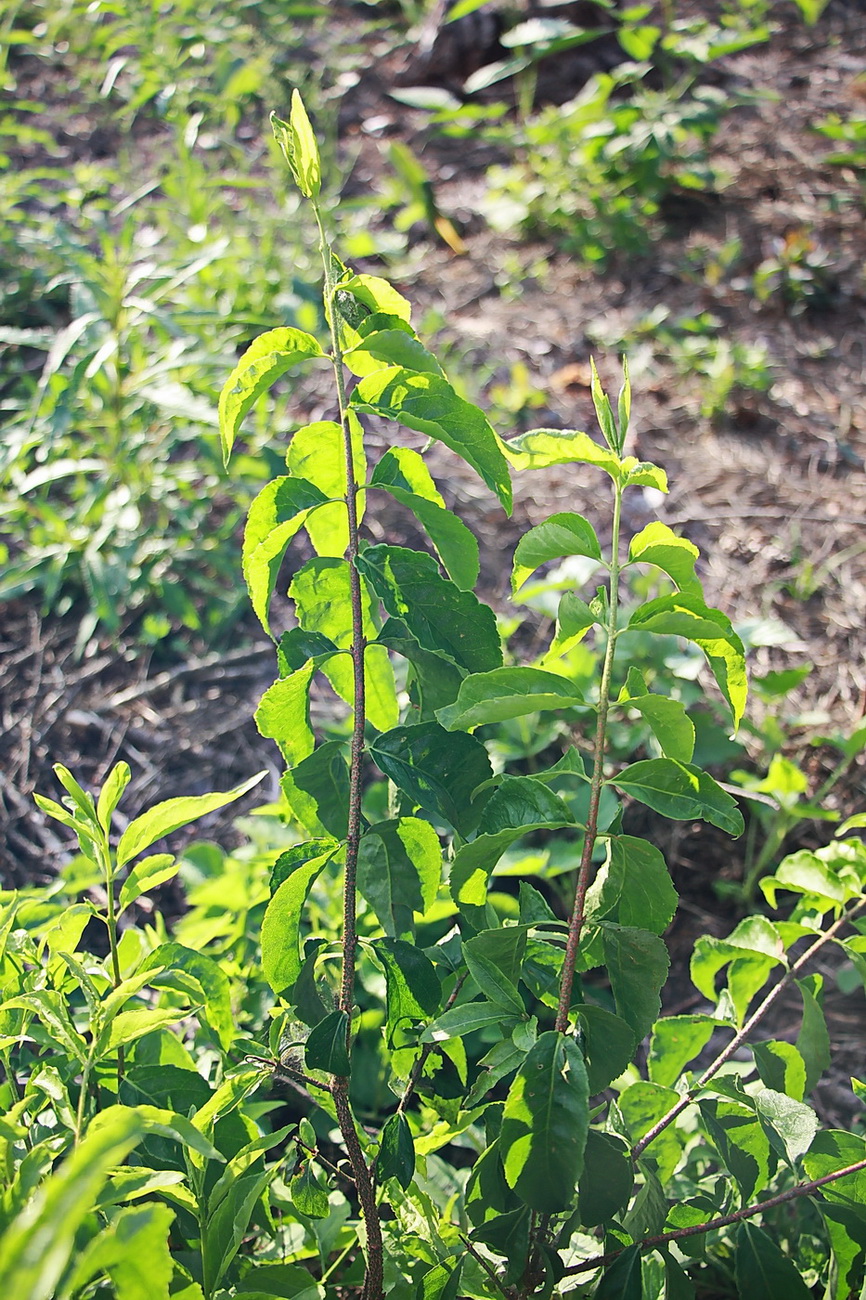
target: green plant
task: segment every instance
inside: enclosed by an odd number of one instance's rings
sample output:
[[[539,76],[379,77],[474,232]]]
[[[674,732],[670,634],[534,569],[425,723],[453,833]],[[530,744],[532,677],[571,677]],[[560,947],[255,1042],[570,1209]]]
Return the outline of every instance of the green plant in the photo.
[[[13,1188],[0,1257],[34,1296],[77,1296],[106,1272],[120,1300],[140,1294],[122,1273],[138,1258],[154,1259],[149,1298],[181,1293],[191,1300],[260,1295],[471,1297],[719,1295],[804,1297],[814,1281],[839,1298],[861,1288],[864,1268],[862,1180],[866,1141],[849,1133],[822,1133],[806,1098],[829,1061],[819,978],[806,967],[832,941],[864,976],[866,851],[856,836],[781,868],[761,885],[772,907],[783,890],[797,899],[791,919],[745,918],[727,940],[700,939],[691,968],[708,1013],[659,1016],[669,959],[662,937],[678,901],[659,849],[622,829],[628,801],[737,835],[744,821],[731,795],[694,762],[695,731],[681,701],[652,690],[634,665],[617,681],[617,656],[633,633],[682,638],[700,648],[735,727],[747,699],[743,646],[724,614],[704,604],[693,545],[656,520],[624,543],[621,502],[631,487],[667,488],[663,470],[626,454],[631,395],[627,376],[615,410],[594,374],[592,392],[604,442],[577,431],[536,429],[504,445],[478,409],[460,398],[409,324],[409,303],[385,280],[346,268],[326,237],[315,136],[297,95],[288,122],[274,118],[275,134],[320,230],[328,343],[293,327],[266,332],[245,352],[220,394],[221,436],[227,460],[251,406],[293,365],[314,360],[332,371],[340,418],[299,428],[287,446],[287,472],[266,485],[251,506],[244,539],[244,571],[254,610],[275,641],[279,675],[255,715],[287,761],[278,807],[296,841],[279,851],[266,884],[258,855],[229,863],[206,845],[188,851],[196,901],[180,932],[221,959],[163,938],[158,924],[115,943],[124,984],[113,979],[114,959],[92,977],[69,911],[37,893],[17,916],[7,911],[3,973],[6,1181]],[[417,431],[458,453],[508,508],[511,474],[557,464],[593,467],[610,479],[613,499],[608,546],[581,515],[558,513],[523,536],[513,558],[514,595],[548,562],[577,558],[603,579],[593,596],[563,591],[550,646],[535,665],[505,663],[493,611],[472,594],[479,558],[471,531],[446,508],[420,453],[393,445],[368,469],[363,417],[372,415]],[[127,827],[112,859],[106,819],[124,776],[116,772],[96,804],[67,783],[75,809],[48,808],[80,832],[84,858],[75,880],[87,889],[87,863],[101,867],[111,897],[117,864],[177,823],[163,805]],[[556,840],[567,846],[573,887],[566,921],[527,878],[515,898],[490,887],[497,864],[511,847]],[[363,537],[368,498],[382,491],[413,513],[439,557]],[[109,1032],[92,1096],[81,1075],[97,1038],[68,1030],[117,1008],[120,992],[149,1003],[133,1012],[138,1042]],[[549,716],[569,721],[568,736],[553,731],[552,753],[523,742],[514,771],[493,763],[485,738],[517,722],[543,731]],[[275,634],[268,611],[286,549],[303,528],[316,552],[290,580],[296,625]],[[660,753],[622,766],[608,757],[609,726],[637,716],[650,728]],[[781,992],[799,988],[803,1023],[796,1043],[754,1039]],[[672,588],[624,610],[624,574],[660,571]],[[55,1253],[37,1253],[47,1218],[74,1199],[76,1211]],[[317,713],[337,696],[349,706],[322,739]],[[259,1092],[269,1083],[289,1091],[291,1121]],[[43,1059],[53,1043],[64,1062],[63,1092]],[[136,1235],[150,1247],[145,1257],[119,1245]],[[163,866],[134,867],[141,889]],[[649,1035],[646,1078],[633,1061]],[[136,1222],[130,1196],[148,1197]],[[165,1032],[182,1021],[182,1043]]]

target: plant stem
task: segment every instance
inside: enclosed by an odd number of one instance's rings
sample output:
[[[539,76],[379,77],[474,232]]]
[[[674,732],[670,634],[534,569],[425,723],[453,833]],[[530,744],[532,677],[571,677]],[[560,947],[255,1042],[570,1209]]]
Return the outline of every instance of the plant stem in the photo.
[[[765,1016],[785,988],[793,982],[797,975],[821,947],[834,938],[841,928],[866,906],[866,898],[861,898],[855,905],[836,920],[790,967],[739,1031],[705,1071],[690,1090],[636,1143],[631,1152],[632,1159],[636,1160],[653,1140],[671,1124],[694,1099],[697,1094],[713,1077],[747,1039],[753,1030]]]
[[[576,961],[585,917],[585,906],[593,853],[598,834],[598,815],[603,784],[607,718],[610,705],[610,688],[617,636],[618,590],[620,569],[619,558],[619,541],[621,517],[622,487],[616,483],[613,516],[608,613],[606,628],[607,638],[599,697],[597,724],[594,745],[589,808],[561,979],[559,1002],[555,1030],[567,1033]]]
[[[406,1087],[397,1107],[397,1113],[404,1113],[421,1077],[426,1062],[435,1045],[431,1042],[423,1045],[420,1053],[411,1070]],[[468,977],[468,970],[457,979],[453,989],[446,1002],[442,1014],[451,1009]]]
[[[103,869],[105,874],[106,892],[106,912],[105,921],[108,933],[111,961],[113,985],[115,989],[121,984],[121,975],[117,937],[117,918],[114,891],[114,874],[112,866],[110,845],[106,834],[101,851]],[[117,1075],[118,1091],[123,1080],[125,1065],[124,1049],[121,1045],[117,1050]]]
[[[652,1249],[679,1240],[704,1234],[755,1216],[803,1196],[809,1195],[824,1186],[866,1169],[865,1159],[811,1181],[797,1185],[783,1193],[725,1216],[699,1224],[684,1227],[641,1240],[637,1244],[643,1249]],[[621,1250],[586,1260],[565,1269],[565,1275],[571,1276],[606,1265],[616,1259]]]
[[[330,325],[333,363],[345,457],[346,488],[345,497],[348,519],[348,544],[345,556],[348,565],[352,624],[351,654],[353,665],[353,724],[350,751],[349,801],[343,891],[342,964],[338,1008],[346,1014],[346,1049],[350,1053],[357,949],[357,866],[361,832],[362,770],[366,713],[364,665],[365,642],[360,576],[356,565],[359,549],[357,499],[358,485],[346,392],[331,253],[318,206],[314,204],[324,270],[325,295]],[[384,1273],[383,1244],[373,1176],[361,1149],[348,1100],[349,1078],[335,1077],[331,1086],[339,1126],[352,1169],[366,1229],[367,1242],[366,1267],[362,1300],[381,1300]]]

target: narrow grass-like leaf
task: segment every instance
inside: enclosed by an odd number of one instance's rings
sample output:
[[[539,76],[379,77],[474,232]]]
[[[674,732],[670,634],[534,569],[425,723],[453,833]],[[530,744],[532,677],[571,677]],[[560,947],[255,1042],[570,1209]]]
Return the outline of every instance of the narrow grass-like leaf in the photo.
[[[244,417],[261,394],[267,390],[295,363],[308,359],[325,357],[324,352],[315,338],[306,332],[289,327],[282,327],[267,332],[256,339],[246,351],[224,385],[219,398],[220,433],[224,462],[228,462],[234,442]]]

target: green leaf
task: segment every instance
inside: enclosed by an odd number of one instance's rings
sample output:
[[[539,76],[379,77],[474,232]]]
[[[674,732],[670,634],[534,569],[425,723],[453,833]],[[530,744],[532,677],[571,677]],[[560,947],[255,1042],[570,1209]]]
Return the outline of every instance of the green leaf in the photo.
[[[611,836],[608,841],[607,862],[598,873],[587,895],[587,917],[592,921],[608,919],[627,927],[635,927],[662,934],[673,919],[678,899],[663,856],[659,849],[647,841],[628,836]]]
[[[311,1160],[305,1160],[300,1171],[292,1177],[289,1187],[290,1200],[294,1209],[299,1213],[309,1218],[316,1219],[326,1218],[331,1213],[327,1189],[318,1181]]]
[[[462,955],[466,960],[468,948],[470,957],[493,965],[499,973],[510,985],[515,986],[519,981],[526,952],[528,926],[521,924],[495,930],[487,930],[465,941],[462,948]],[[522,1015],[523,1007],[521,1002],[520,1012]]]
[[[300,973],[302,964],[299,948],[299,941],[301,916],[308,892],[319,873],[338,849],[333,848],[296,867],[275,892],[268,905],[262,923],[261,935],[262,971],[269,985],[278,996],[293,987]]]
[[[377,372],[385,366],[396,367],[419,373],[435,375],[444,378],[442,368],[436,359],[405,324],[397,318],[381,315],[380,320],[396,319],[400,323],[394,328],[369,329],[370,317],[361,322],[358,332],[362,334],[361,342],[343,352],[343,360],[353,374],[361,377]]]
[[[337,839],[344,839],[347,832],[349,792],[349,771],[340,742],[332,741],[318,746],[310,756],[285,773],[281,779],[281,787],[294,817],[310,836],[332,836]]]
[[[254,714],[255,722],[261,736],[276,740],[289,767],[300,763],[312,753],[315,747],[315,740],[309,718],[309,688],[316,669],[316,661],[311,659],[300,669],[277,681],[265,692]]]
[[[472,796],[476,788],[490,779],[492,772],[486,750],[479,740],[463,733],[450,734],[436,723],[429,722],[396,728],[377,737],[369,746],[370,755],[382,770],[414,803],[439,816],[463,835],[468,834],[478,819],[479,811],[473,806]]]
[[[172,854],[155,854],[140,860],[129,872],[120,889],[118,903],[118,916],[143,894],[174,877],[180,869],[180,864]]]
[[[120,801],[131,776],[129,765],[125,762],[119,762],[113,767],[100,792],[97,803],[96,811],[98,823],[107,834],[112,816]]]
[[[455,1038],[461,1038],[479,1029],[494,1025],[504,1026],[503,1008],[496,1003],[488,1001],[476,1001],[455,1006],[445,1012],[424,1030],[421,1036],[421,1043],[436,1043]]]
[[[676,534],[666,525],[658,521],[653,521],[631,539],[629,547],[629,563],[650,563],[661,569],[672,578],[680,590],[692,592],[702,598],[701,584],[695,573],[695,564],[699,556],[699,550],[694,544]]]
[[[618,702],[639,712],[650,727],[666,757],[689,763],[693,757],[695,742],[695,729],[681,701],[648,692],[639,673],[633,669],[629,675],[629,684],[621,691]],[[632,686],[632,676],[639,679],[641,689],[637,689],[637,682]]]
[[[496,493],[506,511],[510,514],[512,498],[508,466],[498,439],[486,418],[478,408],[460,398],[444,378],[431,374],[420,374],[398,367],[388,367],[360,380],[351,398],[351,404],[358,411],[385,417],[441,441],[470,464],[490,489]]]
[[[393,1177],[405,1191],[413,1180],[415,1169],[415,1150],[408,1122],[404,1114],[395,1112],[386,1122],[381,1133],[379,1153],[376,1164],[377,1179],[382,1182]]]
[[[866,1141],[862,1136],[842,1130],[825,1130],[817,1134],[803,1160],[803,1166],[810,1180],[818,1179],[866,1159]],[[866,1205],[866,1168],[824,1185],[820,1190],[821,1197],[832,1203],[862,1210]]]
[[[512,591],[516,593],[530,575],[539,567],[550,560],[570,556],[586,556],[602,563],[601,549],[594,529],[583,516],[573,513],[559,513],[551,516],[542,524],[532,528],[522,536],[515,551],[512,576]]]
[[[310,482],[330,503],[308,512],[303,522],[315,550],[321,556],[343,558],[349,543],[347,507],[345,503],[346,481],[345,441],[342,426],[332,421],[320,421],[302,427],[293,434],[286,456],[286,464],[292,476]],[[362,431],[356,421],[350,423],[354,465],[359,481],[363,481],[365,466]],[[364,512],[365,493],[359,492],[356,499],[360,522]]]
[[[315,338],[306,332],[288,327],[281,327],[267,332],[256,339],[245,352],[224,385],[219,398],[220,433],[224,462],[228,462],[234,442],[244,417],[260,395],[266,391],[293,365],[306,359],[321,358],[326,355]]]
[[[820,975],[812,975],[796,982],[803,1001],[803,1017],[800,1031],[796,1040],[796,1046],[805,1064],[806,1070],[806,1094],[811,1092],[831,1063],[831,1053],[830,1040],[821,1000],[823,980]]]
[[[653,1029],[648,1058],[649,1080],[662,1086],[668,1087],[676,1083],[687,1064],[698,1056],[710,1040],[718,1023],[712,1018],[704,1015],[679,1015],[669,1016],[657,1021]]]
[[[250,1169],[237,1178],[230,1186],[214,1212],[206,1216],[203,1225],[201,1249],[203,1280],[205,1295],[211,1296],[237,1254],[246,1235],[253,1212],[264,1190],[277,1172],[277,1165],[268,1169]]]
[[[414,935],[414,913],[424,914],[435,901],[441,876],[442,852],[438,837],[430,824],[418,818],[408,817],[379,823],[371,827],[363,836],[360,843],[357,867],[357,883],[359,891],[373,910],[387,935],[405,938]]]
[[[471,1240],[486,1245],[496,1254],[502,1256],[507,1262],[502,1278],[506,1285],[519,1281],[525,1271],[528,1257],[530,1240],[531,1210],[525,1206],[498,1214],[475,1229],[471,1234]]]
[[[743,1222],[737,1231],[735,1258],[735,1275],[739,1295],[750,1300],[778,1300],[781,1296],[788,1300],[809,1300],[812,1294],[791,1259],[782,1254],[781,1250],[766,1232],[751,1222]]]
[[[538,712],[571,707],[584,704],[582,693],[567,678],[532,667],[502,667],[489,672],[476,673],[462,680],[455,703],[437,711],[438,721],[449,730],[470,730],[476,726],[505,720]]]
[[[580,1178],[578,1204],[581,1225],[587,1227],[597,1226],[613,1218],[629,1203],[634,1183],[634,1174],[628,1148],[620,1138],[591,1129],[588,1133],[584,1156],[584,1168]]]
[[[545,469],[554,465],[579,463],[593,465],[603,469],[616,481],[619,476],[621,460],[614,452],[598,444],[586,432],[558,429],[535,429],[527,432],[503,445],[508,459],[518,470]]]
[[[453,862],[450,878],[450,889],[455,902],[462,908],[485,905],[488,879],[496,863],[508,847],[523,836],[544,829],[558,829],[574,825],[574,819],[569,807],[540,781],[524,777],[504,777],[485,806],[478,827],[478,835],[474,840],[460,847]],[[445,733],[459,735],[464,733]]]
[[[434,966],[427,956],[413,944],[399,939],[382,939],[374,941],[374,949],[385,971],[386,984],[387,1036],[389,1046],[400,1047],[405,1043],[396,1041],[397,1036],[405,1035],[414,1041],[414,1029],[418,1022],[427,1019],[439,1010],[441,999],[441,985]]]
[[[300,94],[296,89],[292,94],[290,118],[288,124],[272,112],[270,118],[275,137],[288,163],[294,179],[302,194],[308,198],[317,198],[321,187],[321,165],[316,139]]]
[[[827,1292],[828,1300],[848,1300],[849,1296],[856,1295],[862,1282],[866,1260],[866,1216],[846,1206],[832,1206],[821,1201],[819,1207],[831,1248],[831,1256]]]
[[[143,971],[163,966],[168,973],[177,970],[182,970],[191,974],[201,987],[204,997],[204,1014],[224,1050],[228,1050],[237,1034],[232,1011],[231,985],[228,977],[220,964],[211,957],[176,942],[169,942],[160,945],[147,957],[141,967]]]
[[[767,1087],[786,1094],[799,1101],[803,1101],[806,1091],[806,1068],[802,1055],[793,1044],[779,1040],[752,1043],[752,1049],[757,1069],[761,1080]]]
[[[505,1015],[521,1018],[525,1013],[524,1004],[516,986],[516,979],[511,979],[499,969],[485,933],[463,944],[462,955],[472,977],[485,997],[500,1007]],[[526,933],[521,926],[523,944],[525,950]]]
[[[367,308],[370,314],[383,313],[395,316],[409,323],[411,314],[411,306],[407,299],[403,296],[384,278],[368,274],[358,274],[348,273],[337,285],[338,294],[349,295],[358,303]],[[363,328],[364,323],[362,319],[357,328]]]
[[[808,1151],[818,1129],[819,1122],[816,1113],[806,1104],[775,1090],[763,1088],[754,1095],[754,1104],[770,1143],[780,1155],[784,1157],[793,1168],[798,1160]]]
[[[503,1164],[506,1180],[528,1206],[543,1213],[556,1213],[569,1209],[573,1205],[582,1168],[589,1123],[587,1075],[580,1050],[572,1038],[554,1031],[548,1031],[539,1036],[513,1081],[506,1100],[500,1136]]]
[[[641,1249],[639,1244],[628,1246],[605,1270],[594,1293],[594,1300],[640,1300],[643,1295],[641,1265]]]
[[[455,514],[422,497],[405,491],[400,486],[379,484],[381,488],[390,494],[399,503],[413,512],[429,536],[443,565],[454,583],[460,590],[471,591],[478,578],[480,564],[479,560],[478,543],[470,531]]]
[[[388,618],[376,641],[405,658],[409,663],[411,671],[407,687],[413,706],[418,708],[419,720],[430,720],[435,710],[452,702],[457,694],[464,670],[459,669],[450,659],[440,654],[424,649],[409,631],[405,624],[396,619]]]
[[[566,591],[559,602],[554,639],[544,661],[562,657],[581,641],[591,627],[601,626],[603,621],[597,609],[593,608],[596,604],[595,599],[590,606],[573,592]]]
[[[334,1075],[346,1077],[350,1074],[350,1065],[347,1047],[347,1033],[349,1021],[347,1013],[338,1009],[328,1015],[311,1030],[305,1045],[305,1059],[308,1070],[322,1070]]]
[[[710,1136],[724,1164],[737,1183],[745,1204],[765,1187],[769,1177],[771,1151],[766,1132],[750,1107],[736,1102],[705,1100],[700,1102],[700,1110]]]
[[[627,767],[609,782],[659,813],[676,820],[703,819],[736,837],[744,831],[744,820],[734,799],[707,774],[696,767],[667,757],[640,761]]]
[[[116,1052],[118,1048],[128,1045],[145,1035],[172,1026],[185,1016],[186,1010],[179,1008],[145,1009],[122,1011],[112,1019],[107,1035],[101,1035],[99,1041],[99,1050],[108,1054]]]
[[[117,850],[117,868],[121,867],[157,840],[209,813],[217,810],[235,801],[257,785],[267,773],[262,771],[229,791],[196,796],[174,798],[156,805],[131,822],[121,837]]]
[[[175,1212],[167,1206],[154,1204],[122,1208],[113,1215],[110,1224],[89,1241],[77,1254],[74,1271],[66,1281],[67,1295],[77,1292],[101,1274],[108,1274],[116,1300],[168,1300],[174,1265],[167,1244]]]
[[[621,1075],[633,1059],[638,1040],[632,1027],[622,1018],[600,1007],[589,1005],[579,1005],[576,1009],[578,1013],[582,1035],[582,1044],[588,1076],[590,1095],[595,1096]]]
[[[436,561],[429,555],[400,547],[377,545],[366,549],[358,558],[357,567],[379,596],[390,616],[400,619],[423,648],[449,656],[454,663],[470,672],[482,672],[502,665],[502,650],[494,613],[471,593],[460,589],[440,574]]]
[[[268,608],[287,546],[306,521],[310,511],[328,500],[325,494],[313,484],[300,477],[280,476],[267,483],[250,506],[243,538],[243,571],[253,608],[265,631],[270,635]]]
[[[752,999],[761,988],[775,965],[784,964],[784,949],[778,929],[764,917],[752,916],[740,923],[725,941],[709,936],[698,937],[693,950],[690,971],[692,980],[700,991],[711,1001],[716,1001],[715,979],[719,970],[729,963],[728,986],[735,1012],[741,1022]]]
[[[604,955],[617,1012],[633,1029],[638,1040],[642,1039],[657,1019],[660,1008],[659,993],[667,977],[670,961],[666,945],[659,937],[649,931],[616,925],[602,920],[600,924],[603,941]]]
[[[745,706],[748,688],[743,644],[725,615],[719,610],[706,606],[700,596],[687,591],[658,598],[639,607],[631,616],[628,626],[633,630],[654,632],[660,635],[676,635],[691,640],[701,648],[713,672],[720,690],[731,708],[735,728],[739,725]]]

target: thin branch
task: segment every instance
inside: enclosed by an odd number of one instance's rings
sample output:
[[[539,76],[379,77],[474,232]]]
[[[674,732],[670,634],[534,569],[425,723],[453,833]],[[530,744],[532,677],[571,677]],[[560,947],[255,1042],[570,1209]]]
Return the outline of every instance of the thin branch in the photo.
[[[693,1101],[695,1097],[746,1040],[757,1025],[761,1022],[783,991],[787,988],[820,948],[836,936],[840,929],[854,917],[866,904],[866,898],[862,898],[856,905],[837,919],[794,963],[785,973],[749,1019],[700,1077],[695,1084],[634,1146],[631,1151],[632,1160],[636,1160],[651,1142],[673,1122]]]
[[[797,1186],[773,1197],[722,1217],[700,1224],[687,1226],[648,1238],[643,1239],[637,1243],[642,1250],[655,1248],[680,1240],[704,1234],[740,1222],[798,1198],[808,1195],[842,1178],[866,1169],[866,1158],[831,1173]],[[619,1250],[605,1254],[566,1268],[565,1275],[571,1276],[600,1267],[605,1266],[617,1258],[627,1246]]]

